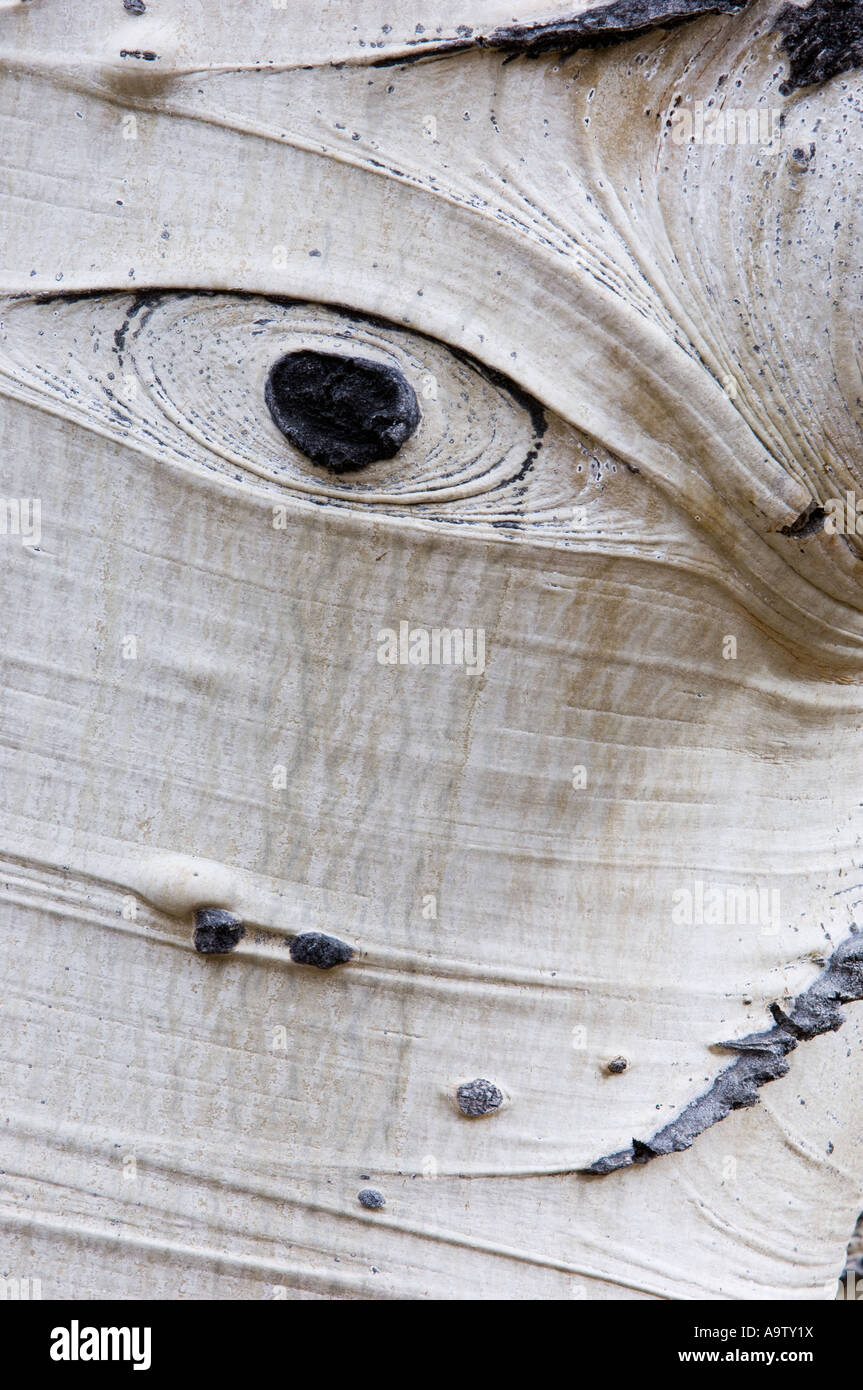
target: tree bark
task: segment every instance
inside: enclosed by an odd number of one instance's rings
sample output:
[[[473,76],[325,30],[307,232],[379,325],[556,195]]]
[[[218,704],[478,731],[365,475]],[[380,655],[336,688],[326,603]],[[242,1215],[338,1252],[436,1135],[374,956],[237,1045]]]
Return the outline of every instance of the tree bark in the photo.
[[[781,4],[575,5],[549,29],[549,7],[440,2],[434,27],[406,0],[368,3],[355,28],[327,22],[306,2],[244,18],[177,0],[153,14],[98,0],[84,25],[72,4],[0,13],[0,156],[8,192],[0,204],[0,390],[4,475],[2,935],[8,1123],[0,1127],[5,1264],[55,1298],[833,1298],[863,1189],[861,869],[861,579],[859,134],[847,89],[858,38],[819,0],[806,20],[828,27],[832,72],[807,70],[807,28]]]

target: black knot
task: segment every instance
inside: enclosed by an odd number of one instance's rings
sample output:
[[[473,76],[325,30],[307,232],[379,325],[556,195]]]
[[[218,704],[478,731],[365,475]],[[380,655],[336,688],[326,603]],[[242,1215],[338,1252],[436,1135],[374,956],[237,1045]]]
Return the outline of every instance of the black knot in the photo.
[[[245,927],[241,920],[227,911],[214,908],[204,908],[196,911],[195,918],[194,944],[197,952],[205,954],[223,954],[231,952],[245,935]]]
[[[284,355],[271,369],[265,386],[265,399],[276,426],[309,460],[338,474],[355,470],[379,460],[393,457],[415,431],[421,417],[416,395],[403,374],[392,366],[370,360],[306,350]]]
[[[298,935],[290,943],[290,954],[293,961],[298,964],[314,966],[319,969],[326,970],[349,961],[354,953],[351,947],[338,939],[322,933],[310,932]]]
[[[485,1078],[477,1078],[469,1082],[461,1084],[457,1089],[456,1095],[459,1108],[464,1115],[471,1117],[481,1116],[490,1113],[499,1108],[503,1100],[503,1095],[499,1088]]]
[[[385,1205],[385,1200],[381,1192],[375,1189],[367,1188],[362,1190],[358,1194],[358,1200],[363,1207],[370,1210],[377,1210],[381,1208]]]

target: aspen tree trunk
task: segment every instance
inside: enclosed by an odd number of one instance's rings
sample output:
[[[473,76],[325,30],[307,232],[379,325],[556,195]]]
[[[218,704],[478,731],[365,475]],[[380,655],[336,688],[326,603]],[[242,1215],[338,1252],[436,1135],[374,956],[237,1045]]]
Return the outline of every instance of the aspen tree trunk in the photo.
[[[861,461],[860,21],[834,2],[647,0],[549,5],[508,0],[365,0],[360,7],[139,3],[0,6],[0,424],[3,448],[2,777],[3,1120],[0,1131],[2,1266],[55,1298],[832,1298],[863,1193],[863,871],[861,865],[863,616]]]

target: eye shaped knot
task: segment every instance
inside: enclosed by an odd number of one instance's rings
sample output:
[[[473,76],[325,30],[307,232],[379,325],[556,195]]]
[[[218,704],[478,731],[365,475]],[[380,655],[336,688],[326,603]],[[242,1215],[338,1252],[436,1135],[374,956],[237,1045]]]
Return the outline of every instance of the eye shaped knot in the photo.
[[[356,470],[379,460],[393,457],[416,430],[421,418],[416,396],[406,378],[394,367],[371,360],[305,350],[282,356],[270,370],[265,389],[265,400],[276,426],[309,460],[338,474]]]

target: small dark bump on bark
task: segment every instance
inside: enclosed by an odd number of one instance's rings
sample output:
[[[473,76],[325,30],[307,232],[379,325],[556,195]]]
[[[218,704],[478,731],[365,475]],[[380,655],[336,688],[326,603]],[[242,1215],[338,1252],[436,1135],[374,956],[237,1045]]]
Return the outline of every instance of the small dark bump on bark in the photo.
[[[491,1113],[499,1108],[504,1098],[499,1088],[485,1078],[477,1078],[469,1082],[461,1084],[457,1089],[456,1095],[459,1108],[463,1114],[469,1117],[477,1117]]]
[[[322,933],[310,932],[298,935],[290,943],[290,954],[293,961],[301,965],[310,965],[322,970],[327,970],[349,961],[354,953],[352,948],[338,939]]]
[[[365,1209],[372,1210],[377,1210],[381,1208],[385,1205],[385,1199],[379,1190],[368,1188],[364,1188],[358,1194],[358,1200]]]
[[[231,952],[245,935],[246,929],[241,920],[226,910],[212,908],[198,909],[195,915],[194,943],[196,951],[202,954],[226,954]]]

